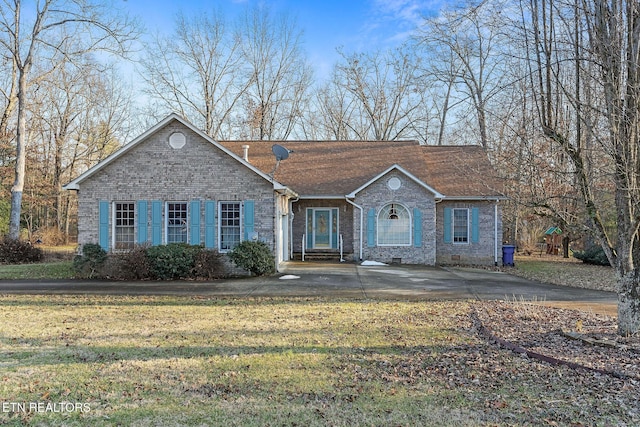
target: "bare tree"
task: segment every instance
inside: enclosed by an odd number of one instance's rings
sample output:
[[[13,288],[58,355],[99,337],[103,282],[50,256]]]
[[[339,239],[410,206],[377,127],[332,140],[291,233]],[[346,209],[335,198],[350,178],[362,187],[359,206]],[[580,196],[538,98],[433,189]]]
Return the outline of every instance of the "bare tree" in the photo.
[[[342,59],[335,69],[334,83],[350,94],[350,108],[354,109],[350,115],[352,119],[347,125],[356,138],[362,140],[392,140],[417,136],[413,132],[417,120],[421,120],[424,88],[420,86],[418,81],[420,60],[415,55],[412,47],[407,45],[386,52],[364,53],[356,53],[348,54],[341,51]]]
[[[240,37],[227,23],[223,15],[214,12],[210,15],[206,13],[188,17],[181,14],[177,16],[175,32],[169,36],[157,37],[155,41],[147,46],[146,58],[142,61],[143,69],[141,75],[147,84],[146,93],[159,103],[162,110],[177,111],[197,124],[211,137],[224,139],[229,138],[233,130],[231,123],[232,115],[236,111],[238,102],[245,93],[250,82],[246,77],[240,49]]]
[[[456,105],[464,101],[455,97],[455,87],[459,70],[458,71],[459,64],[450,56],[452,52],[448,52],[449,59],[445,61],[440,61],[437,55],[430,55],[430,60],[425,71],[426,75],[434,80],[433,89],[431,90],[435,113],[437,117],[437,125],[438,133],[435,139],[437,145],[444,145],[447,126],[449,128],[450,112]],[[442,67],[447,67],[443,71]]]
[[[352,128],[354,121],[352,117],[354,110],[351,106],[353,101],[343,86],[333,80],[320,87],[315,89],[313,100],[309,107],[316,110],[305,112],[303,124],[305,139],[314,140],[346,140],[353,139],[353,133]]]
[[[596,0],[591,3],[575,0],[530,1],[527,9],[531,15],[525,15],[523,21],[529,28],[529,49],[541,127],[546,137],[561,150],[575,177],[575,183],[589,220],[589,228],[604,250],[618,277],[618,333],[623,334],[637,333],[640,329],[640,269],[637,264],[640,257],[639,231],[640,227],[640,136],[638,132],[640,124],[640,4],[634,0]],[[607,216],[610,211],[607,201],[607,194],[613,194],[615,228],[607,226]],[[573,125],[568,121],[571,113],[575,118]]]
[[[608,257],[616,269],[619,280],[618,327],[621,334],[637,333],[640,329],[640,238],[640,135],[638,131],[640,127],[640,4],[634,0],[596,0],[594,5],[593,21],[589,22],[591,40],[600,68],[604,94],[605,115],[608,123],[608,138],[615,166],[613,177],[615,185],[615,202],[617,213],[617,232],[614,240],[607,235],[606,228],[600,222],[599,216],[590,200],[588,182],[583,178],[580,182],[589,212]],[[579,151],[567,150],[579,170],[583,170]]]
[[[0,72],[4,80],[0,86],[0,92],[2,96],[0,123],[0,161],[4,164],[9,157],[13,157],[10,155],[11,147],[11,143],[15,137],[15,133],[11,125],[16,111],[17,105],[18,73],[17,64],[14,58],[10,58],[10,62],[1,64],[2,68]]]
[[[50,231],[58,229],[58,236],[68,237],[69,221],[69,193],[62,190],[63,181],[72,179],[77,170],[83,167],[81,161],[85,162],[86,167],[93,165],[112,150],[120,146],[119,142],[109,144],[106,150],[101,134],[107,133],[112,140],[115,130],[126,131],[130,113],[131,93],[111,67],[98,65],[89,55],[84,58],[74,58],[73,62],[65,61],[30,86],[29,127],[33,136],[28,147],[27,163],[32,179],[27,182],[26,190],[33,190],[32,186],[37,186],[38,200],[32,200],[27,196],[23,203],[39,206],[38,217],[28,222],[33,226],[50,227]],[[122,135],[120,139],[126,139],[126,135]]]
[[[26,9],[28,16],[23,16],[22,2],[18,0],[6,1],[0,8],[0,27],[7,37],[0,38],[0,44],[10,55],[17,73],[17,121],[15,179],[11,192],[11,209],[9,229],[9,237],[15,239],[19,238],[21,205],[26,173],[26,149],[28,144],[26,123],[29,85],[40,77],[31,74],[35,63],[41,64],[39,69],[45,73],[56,68],[65,59],[69,59],[80,53],[93,52],[101,50],[122,54],[127,48],[127,43],[136,36],[136,26],[122,15],[116,13],[110,4],[87,0],[66,1],[58,0],[45,0]],[[22,27],[31,24],[25,31]],[[71,39],[75,43],[67,43]]]
[[[248,138],[261,140],[286,139],[296,132],[301,120],[312,79],[312,71],[302,51],[302,33],[298,28],[296,22],[287,15],[273,16],[268,8],[256,7],[247,11],[238,24],[242,42],[242,57],[247,68],[249,85],[244,97],[245,124],[248,130]]]
[[[503,71],[500,64],[505,64],[504,57],[500,56],[501,38],[500,24],[502,20],[500,6],[501,2],[484,1],[477,4],[470,2],[462,9],[444,11],[437,17],[427,19],[416,37],[426,50],[427,54],[432,56],[430,65],[432,74],[445,84],[446,90],[441,115],[444,121],[451,108],[448,104],[454,95],[469,101],[475,115],[480,144],[487,149],[490,145],[487,125],[488,121],[487,116],[490,100],[500,92]]]

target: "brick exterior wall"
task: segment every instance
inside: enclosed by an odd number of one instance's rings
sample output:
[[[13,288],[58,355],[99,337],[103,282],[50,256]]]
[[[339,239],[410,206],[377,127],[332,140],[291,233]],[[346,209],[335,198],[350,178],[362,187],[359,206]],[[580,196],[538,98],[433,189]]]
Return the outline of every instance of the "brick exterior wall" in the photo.
[[[275,213],[273,185],[186,127],[175,121],[149,136],[118,158],[81,182],[78,197],[78,240],[80,244],[97,243],[99,236],[99,201],[108,201],[110,210],[109,220],[110,246],[112,241],[113,201],[125,201],[151,200],[191,202],[195,200],[232,201],[254,200],[255,204],[255,231],[260,239],[274,248],[274,219]],[[175,132],[182,132],[186,137],[186,143],[182,148],[174,149],[169,144],[169,136]],[[200,240],[204,243],[204,203],[201,203]],[[151,212],[147,214],[148,233],[151,237]],[[164,216],[166,215],[163,202],[163,241],[165,241]],[[216,205],[216,225],[219,210]]]
[[[432,193],[399,171],[391,171],[357,194],[355,203],[363,207],[363,224],[364,228],[363,239],[363,260],[369,260],[390,263],[395,259],[404,264],[436,265],[436,236],[435,199]],[[367,233],[368,213],[371,209],[375,209],[376,219],[380,210],[389,203],[398,203],[408,209],[411,216],[411,246],[378,246],[375,242],[370,246]],[[413,224],[414,208],[420,209],[422,217],[422,242],[421,247],[414,247]],[[359,209],[354,209],[353,221],[354,225],[354,257],[359,257],[360,221],[360,213]],[[392,177],[399,178],[402,187],[393,191],[387,184]],[[377,229],[373,236],[377,241]]]
[[[470,264],[475,265],[494,265],[495,233],[495,201],[460,202],[444,201],[437,205],[437,249],[436,262],[440,265]],[[476,244],[472,242],[464,243],[444,243],[444,208],[465,208],[470,209],[476,206],[479,210],[479,240]],[[498,264],[502,263],[501,239],[502,235],[502,221],[501,208],[498,203]]]
[[[302,199],[292,205],[294,217],[293,222],[293,251],[299,254],[302,250],[302,238],[306,231],[306,217],[308,208],[326,208],[330,209],[334,208],[338,208],[339,225],[339,229],[338,233],[343,235],[343,250],[345,254],[352,254],[354,249],[353,236],[353,213],[354,207],[343,200],[330,199],[324,200],[320,200]]]

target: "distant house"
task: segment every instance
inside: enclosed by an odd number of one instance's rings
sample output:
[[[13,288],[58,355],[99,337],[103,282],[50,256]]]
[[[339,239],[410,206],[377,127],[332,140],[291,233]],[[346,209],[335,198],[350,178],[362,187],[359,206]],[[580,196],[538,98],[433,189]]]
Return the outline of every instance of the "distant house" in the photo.
[[[501,261],[502,220],[501,215],[502,187],[482,148],[475,146],[421,146],[415,142],[287,141],[278,143],[292,153],[287,159],[277,162],[272,149],[274,142],[256,141],[219,142],[214,140],[177,115],[171,115],[66,185],[66,189],[78,191],[78,239],[80,244],[97,243],[109,251],[125,250],[139,244],[159,245],[174,242],[187,242],[226,252],[243,240],[262,240],[271,247],[278,262],[315,254],[331,254],[346,260],[367,260],[428,265],[457,263],[476,264],[493,264]]]

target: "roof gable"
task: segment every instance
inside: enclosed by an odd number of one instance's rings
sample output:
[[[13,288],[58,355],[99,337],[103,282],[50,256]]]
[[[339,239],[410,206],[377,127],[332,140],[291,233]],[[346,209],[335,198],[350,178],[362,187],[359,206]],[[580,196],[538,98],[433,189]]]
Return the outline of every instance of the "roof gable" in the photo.
[[[400,172],[412,180],[420,186],[434,194],[435,198],[443,198],[444,196],[430,186],[423,182],[412,174],[404,169],[398,165],[393,165],[356,189],[345,197],[354,198],[356,194],[360,192],[390,172],[396,170]]]
[[[172,122],[176,121],[198,135],[213,146],[258,175],[273,184],[275,190],[284,190],[287,188],[273,179],[273,178],[263,171],[247,162],[226,147],[220,144],[203,132],[181,117],[174,113],[168,116],[157,124],[127,144],[122,147],[100,162],[86,171],[64,186],[63,188],[69,190],[79,190],[81,182],[89,178],[107,166],[115,162],[121,157],[135,147],[148,140],[154,134]]]

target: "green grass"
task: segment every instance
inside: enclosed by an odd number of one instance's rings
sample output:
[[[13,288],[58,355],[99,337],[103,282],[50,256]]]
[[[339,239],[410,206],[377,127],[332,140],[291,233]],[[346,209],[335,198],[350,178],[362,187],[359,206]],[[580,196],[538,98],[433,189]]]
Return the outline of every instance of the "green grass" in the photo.
[[[66,279],[73,278],[75,273],[73,269],[73,265],[72,261],[61,261],[57,262],[53,262],[13,265],[0,265],[0,280],[29,279]]]
[[[485,343],[471,331],[468,303],[345,301],[325,299],[216,299],[175,297],[45,296],[0,296],[0,403],[76,403],[89,410],[61,413],[26,411],[0,411],[1,425],[111,426],[116,425],[308,426],[465,425],[526,425],[554,410],[554,419],[568,422],[598,419],[634,424],[596,400],[589,414],[567,402],[563,386],[575,388],[576,378],[571,372],[534,363]]]

